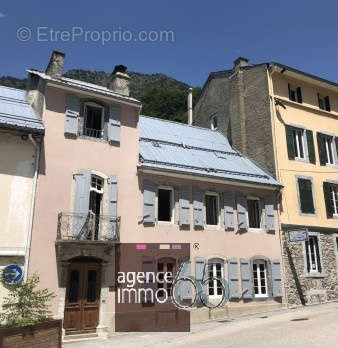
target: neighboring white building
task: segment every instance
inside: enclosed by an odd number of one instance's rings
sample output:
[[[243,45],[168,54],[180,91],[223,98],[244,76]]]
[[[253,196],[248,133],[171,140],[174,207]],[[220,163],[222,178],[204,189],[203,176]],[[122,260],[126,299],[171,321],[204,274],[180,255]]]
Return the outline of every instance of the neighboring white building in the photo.
[[[0,202],[0,271],[10,264],[16,264],[22,267],[26,277],[29,254],[35,191],[38,173],[38,162],[40,154],[40,140],[44,133],[44,127],[42,123],[37,117],[31,106],[26,101],[26,91],[0,86]],[[0,284],[0,307],[6,291],[4,287]]]

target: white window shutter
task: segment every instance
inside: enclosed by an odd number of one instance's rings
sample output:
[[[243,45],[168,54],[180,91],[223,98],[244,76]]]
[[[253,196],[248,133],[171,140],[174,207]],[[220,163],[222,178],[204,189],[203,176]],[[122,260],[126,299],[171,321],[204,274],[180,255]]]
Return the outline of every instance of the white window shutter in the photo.
[[[266,232],[271,233],[275,232],[275,215],[274,204],[274,200],[272,196],[265,198],[265,210],[266,228]]]
[[[237,197],[237,206],[238,226],[238,230],[242,231],[246,231],[248,227],[247,218],[247,207],[246,198],[244,195],[240,194],[238,194]]]
[[[143,222],[147,223],[151,223],[154,224],[155,222],[155,198],[156,184],[149,180],[144,180],[143,185]]]
[[[242,295],[244,299],[252,299],[253,297],[253,290],[252,273],[251,264],[250,260],[245,259],[241,259],[240,261],[242,288]]]
[[[121,110],[119,106],[115,105],[110,105],[109,121],[108,126],[108,141],[111,142],[120,142],[121,121]]]
[[[65,122],[65,124],[64,133],[70,135],[77,136],[78,134],[78,127],[80,111],[80,98],[76,96],[72,95],[67,95],[66,98]]]
[[[230,192],[226,192],[223,194],[224,200],[224,221],[225,229],[228,230],[233,230],[234,228],[234,217],[233,198],[233,194]]]
[[[186,226],[190,225],[190,191],[189,187],[180,187],[179,194],[179,206],[180,210],[179,219],[179,225],[182,226]]]

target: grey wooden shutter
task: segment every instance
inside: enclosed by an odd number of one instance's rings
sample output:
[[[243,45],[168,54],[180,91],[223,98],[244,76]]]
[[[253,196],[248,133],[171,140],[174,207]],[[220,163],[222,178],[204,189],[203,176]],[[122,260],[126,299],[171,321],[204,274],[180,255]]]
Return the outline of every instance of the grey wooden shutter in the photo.
[[[194,227],[202,227],[204,226],[203,221],[203,206],[204,192],[197,188],[194,188],[193,191],[193,207],[194,211],[193,213],[194,223]]]
[[[302,96],[301,87],[297,87],[296,91],[297,95],[297,101],[298,103],[302,103]]]
[[[307,144],[309,158],[309,162],[314,164],[316,163],[315,152],[314,146],[313,133],[311,130],[306,130]]]
[[[195,257],[195,276],[197,291],[199,294],[203,299],[204,303],[207,303],[208,299],[208,285],[206,281],[204,285],[202,284],[203,280],[207,279],[208,276],[206,267],[207,265],[206,259],[201,257]]]
[[[290,160],[294,160],[295,158],[295,150],[293,138],[293,130],[294,128],[288,125],[285,126],[286,135],[287,149],[288,153],[288,157]]]
[[[76,136],[78,135],[78,127],[80,111],[80,98],[76,96],[72,95],[67,95],[66,98],[65,122],[65,124],[64,133]]]
[[[244,195],[240,194],[238,194],[237,197],[237,206],[238,226],[238,230],[244,231],[247,230],[247,213],[246,215],[247,209],[246,198]]]
[[[225,192],[223,195],[224,201],[224,221],[225,229],[228,230],[233,230],[234,228],[234,213],[233,202],[234,200],[233,193],[229,192]]]
[[[332,219],[334,211],[333,210],[333,205],[331,199],[331,184],[327,182],[323,182],[323,185],[324,197],[325,202],[327,217]]]
[[[279,258],[274,260],[273,259],[271,263],[272,281],[272,296],[275,297],[281,297],[282,295],[282,286],[281,281],[282,283],[281,276],[281,267]]]
[[[314,203],[313,199],[312,184],[311,180],[307,179],[298,178],[299,194],[300,203],[301,207],[301,212],[304,213],[314,214],[315,212]]]
[[[180,289],[181,294],[179,294],[182,300],[188,300],[192,299],[192,287],[191,283],[186,281],[187,282],[181,282]],[[184,261],[182,269],[180,275],[180,277],[187,277],[191,276],[191,263],[189,260],[185,260],[187,261]]]
[[[266,227],[266,231],[271,233],[275,231],[275,218],[274,201],[274,197],[270,196],[270,197],[265,198],[265,211]]]
[[[144,199],[143,208],[143,221],[146,223],[155,223],[155,198],[156,184],[152,182],[149,180],[144,180],[143,185],[143,201]]]
[[[110,175],[107,181],[108,186],[109,202],[108,212],[109,216],[109,226],[108,233],[107,237],[112,240],[112,239],[116,238],[117,234],[117,176],[115,175]]]
[[[108,141],[111,142],[119,142],[120,140],[121,117],[121,108],[115,105],[110,105],[110,110],[108,128]]]
[[[253,290],[252,275],[251,264],[250,260],[245,259],[241,259],[240,262],[241,273],[242,289],[242,295],[244,299],[252,299],[253,297]]]
[[[238,266],[238,262],[236,258],[233,258],[228,260],[228,269],[229,295],[229,299],[237,299],[240,297],[239,292],[239,283]]]
[[[75,183],[74,209],[73,223],[72,230],[73,237],[76,237],[81,231],[86,221],[89,209],[90,188],[91,182],[91,172],[89,169],[85,169],[74,175]]]
[[[179,194],[179,206],[180,210],[179,215],[179,225],[181,226],[185,226],[190,225],[190,191],[189,187],[180,187]]]
[[[327,161],[327,157],[325,145],[324,139],[324,135],[318,132],[317,133],[317,139],[318,151],[319,155],[320,165],[325,166]]]

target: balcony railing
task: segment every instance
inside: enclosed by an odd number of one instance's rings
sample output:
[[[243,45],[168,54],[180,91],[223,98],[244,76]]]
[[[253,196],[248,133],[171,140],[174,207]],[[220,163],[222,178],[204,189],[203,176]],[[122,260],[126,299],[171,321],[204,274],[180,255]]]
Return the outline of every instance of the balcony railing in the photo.
[[[57,239],[60,240],[70,240],[93,241],[110,241],[115,242],[119,240],[119,232],[120,218],[116,217],[101,215],[96,215],[92,213],[84,214],[62,212],[58,214]]]
[[[99,138],[99,139],[103,138],[103,134],[104,132],[105,131],[96,129],[88,128],[84,127],[84,135],[88,136],[89,137]]]

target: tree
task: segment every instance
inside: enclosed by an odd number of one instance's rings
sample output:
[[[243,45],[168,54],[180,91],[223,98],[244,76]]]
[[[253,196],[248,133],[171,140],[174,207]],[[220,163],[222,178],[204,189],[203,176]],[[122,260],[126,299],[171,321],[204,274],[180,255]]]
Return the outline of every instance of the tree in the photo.
[[[25,282],[22,282],[9,286],[9,294],[3,299],[2,312],[0,315],[0,321],[2,326],[25,326],[52,319],[50,308],[49,301],[56,296],[47,289],[41,289],[37,290],[36,288],[40,281],[38,276],[35,274]]]

